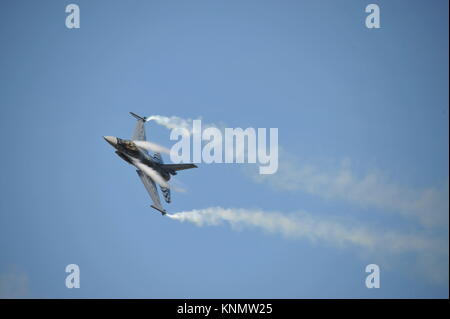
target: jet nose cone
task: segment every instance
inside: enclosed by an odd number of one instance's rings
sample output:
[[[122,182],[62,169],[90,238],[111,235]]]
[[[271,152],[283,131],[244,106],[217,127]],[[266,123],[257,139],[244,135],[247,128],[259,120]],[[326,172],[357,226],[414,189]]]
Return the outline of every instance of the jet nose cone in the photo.
[[[104,136],[104,139],[110,144],[115,147],[117,144],[117,138],[112,136]]]

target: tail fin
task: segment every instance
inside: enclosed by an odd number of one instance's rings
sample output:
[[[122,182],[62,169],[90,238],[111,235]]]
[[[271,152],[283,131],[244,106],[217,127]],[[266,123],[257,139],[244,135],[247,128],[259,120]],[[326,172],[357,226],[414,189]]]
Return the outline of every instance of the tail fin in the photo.
[[[142,117],[132,112],[129,113],[138,120],[141,120],[146,121],[147,119],[146,117]]]
[[[137,122],[134,130],[132,139],[135,140],[146,140],[145,128],[144,126],[146,121],[146,117],[142,117],[132,112],[129,113],[138,120],[137,121]]]

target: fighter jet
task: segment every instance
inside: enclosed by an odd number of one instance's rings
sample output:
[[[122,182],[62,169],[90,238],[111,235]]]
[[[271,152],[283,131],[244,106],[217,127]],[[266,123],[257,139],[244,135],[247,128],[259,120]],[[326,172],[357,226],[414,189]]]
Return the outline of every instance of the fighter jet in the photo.
[[[139,141],[146,141],[145,126],[147,119],[146,117],[142,117],[132,112],[129,113],[138,120],[133,135],[132,140],[126,140],[111,136],[104,136],[105,140],[116,149],[115,153],[124,160],[137,168],[137,173],[148,192],[153,202],[151,207],[159,211],[163,216],[168,212],[162,207],[155,182],[159,185],[164,198],[167,203],[171,203],[171,194],[168,182],[172,175],[176,175],[177,171],[198,167],[194,164],[164,164],[161,154],[155,151],[151,156],[146,149],[135,144],[143,145]],[[157,148],[150,148],[156,150]],[[147,144],[152,145],[152,143]]]

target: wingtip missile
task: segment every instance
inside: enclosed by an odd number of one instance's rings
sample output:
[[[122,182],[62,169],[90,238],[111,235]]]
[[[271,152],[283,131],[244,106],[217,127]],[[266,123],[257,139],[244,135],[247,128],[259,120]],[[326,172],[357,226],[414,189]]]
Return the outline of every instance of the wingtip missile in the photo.
[[[156,205],[151,205],[152,209],[153,207],[154,209],[160,211],[163,216],[167,214],[167,211],[158,207],[154,206]]]

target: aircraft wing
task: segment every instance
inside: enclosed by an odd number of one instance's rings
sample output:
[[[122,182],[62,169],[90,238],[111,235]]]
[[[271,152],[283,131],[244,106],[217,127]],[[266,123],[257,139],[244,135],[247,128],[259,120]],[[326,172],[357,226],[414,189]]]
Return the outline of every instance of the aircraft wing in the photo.
[[[164,215],[167,213],[163,207],[162,207],[159,196],[156,186],[155,182],[149,177],[141,171],[137,169],[137,173],[143,183],[149,194],[153,202],[153,206],[152,204],[151,207],[159,211]]]

